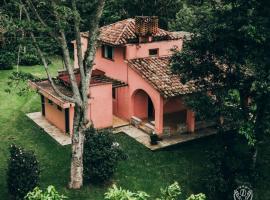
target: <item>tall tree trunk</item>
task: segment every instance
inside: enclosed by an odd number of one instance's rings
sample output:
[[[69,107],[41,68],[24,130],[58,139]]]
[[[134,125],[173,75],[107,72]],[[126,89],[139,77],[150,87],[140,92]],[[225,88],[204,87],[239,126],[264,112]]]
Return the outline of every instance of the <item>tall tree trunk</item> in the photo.
[[[71,166],[71,170],[69,187],[74,189],[78,189],[82,187],[83,183],[83,155],[84,143],[85,135],[84,133],[86,128],[85,127],[83,123],[83,118],[84,114],[83,109],[82,109],[77,106],[75,107],[74,124],[72,139],[72,149]]]

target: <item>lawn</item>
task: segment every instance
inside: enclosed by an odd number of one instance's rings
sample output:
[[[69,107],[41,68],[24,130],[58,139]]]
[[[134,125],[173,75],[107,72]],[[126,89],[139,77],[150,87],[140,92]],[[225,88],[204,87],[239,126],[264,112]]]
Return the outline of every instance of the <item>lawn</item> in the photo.
[[[66,189],[69,178],[70,152],[70,146],[63,147],[59,145],[39,128],[36,124],[26,117],[26,113],[32,112],[40,110],[40,97],[35,93],[28,93],[23,96],[18,96],[14,93],[8,94],[4,92],[7,80],[12,71],[9,71],[0,71],[0,152],[0,200],[8,199],[6,184],[6,176],[7,160],[9,155],[8,150],[9,145],[13,143],[20,145],[26,149],[34,151],[38,158],[42,169],[40,185],[43,188],[51,184],[55,186],[61,192],[73,200],[77,199],[81,200],[85,199],[90,200],[102,200],[104,193],[110,185],[104,186],[86,186],[77,191]],[[201,177],[205,172],[206,157],[206,153],[216,141],[217,136],[202,139],[163,150],[152,152],[124,134],[120,134],[115,137],[128,155],[128,159],[120,163],[114,178],[113,182],[122,187],[132,190],[143,190],[154,196],[158,194],[160,186],[165,186],[178,181],[186,194],[202,192],[202,186],[199,181]],[[256,189],[261,192],[258,199],[265,200],[269,193],[268,189],[269,187],[269,177]],[[21,67],[21,70],[31,73],[40,77],[44,77],[44,69],[40,66],[35,66],[31,67]],[[58,60],[53,60],[53,64],[50,66],[52,74],[56,74],[57,69],[62,69],[62,62]],[[264,168],[264,172],[269,173],[269,161]],[[269,160],[269,153],[267,156],[266,160]]]

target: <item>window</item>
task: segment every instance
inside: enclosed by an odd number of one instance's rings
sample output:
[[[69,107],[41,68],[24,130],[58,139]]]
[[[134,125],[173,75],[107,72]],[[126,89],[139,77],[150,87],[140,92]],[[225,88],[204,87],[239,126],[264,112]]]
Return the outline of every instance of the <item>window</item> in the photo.
[[[57,104],[57,109],[60,111],[62,111],[62,108],[58,105]]]
[[[48,103],[51,105],[53,105],[53,102],[49,99],[48,98]]]
[[[149,49],[149,56],[158,56],[158,50],[160,49]]]
[[[112,46],[104,45],[102,47],[102,56],[105,58],[113,60],[114,48]]]
[[[112,95],[113,99],[116,99],[116,88],[113,88],[112,91]]]

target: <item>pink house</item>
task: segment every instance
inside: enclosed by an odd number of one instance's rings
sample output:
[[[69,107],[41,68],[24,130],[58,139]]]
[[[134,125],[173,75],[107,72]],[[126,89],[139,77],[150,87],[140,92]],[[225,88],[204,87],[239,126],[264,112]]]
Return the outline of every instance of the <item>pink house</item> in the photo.
[[[183,84],[180,81],[180,77],[172,73],[170,69],[170,57],[172,53],[172,49],[182,49],[183,39],[189,33],[179,32],[169,32],[158,27],[158,19],[155,17],[137,17],[134,19],[128,19],[111,24],[100,28],[99,46],[97,50],[91,84],[89,89],[91,93],[89,115],[94,124],[95,128],[104,128],[113,127],[113,120],[114,116],[122,119],[148,132],[155,132],[160,135],[169,132],[194,132],[195,128],[195,114],[184,105],[182,97],[195,91],[195,89],[191,83]],[[42,113],[48,121],[56,126],[65,133],[72,133],[74,106],[72,103],[64,101],[55,93],[47,80],[43,81],[31,83],[37,89],[41,96],[42,108]],[[68,85],[68,79],[65,71],[60,71],[58,75],[59,85],[59,89],[68,95],[71,95]],[[82,46],[84,53],[87,48],[88,33],[81,33]],[[78,73],[77,57],[74,56],[74,67]],[[76,42],[73,40],[74,48],[74,55],[76,54]],[[76,74],[79,82],[79,73]]]

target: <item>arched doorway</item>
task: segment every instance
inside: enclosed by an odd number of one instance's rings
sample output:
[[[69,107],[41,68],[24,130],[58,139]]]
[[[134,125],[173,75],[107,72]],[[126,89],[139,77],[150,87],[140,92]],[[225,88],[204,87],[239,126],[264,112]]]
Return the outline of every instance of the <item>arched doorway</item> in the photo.
[[[155,110],[153,102],[151,98],[144,90],[140,89],[137,89],[133,94],[133,115],[144,121],[154,122],[155,118]]]

